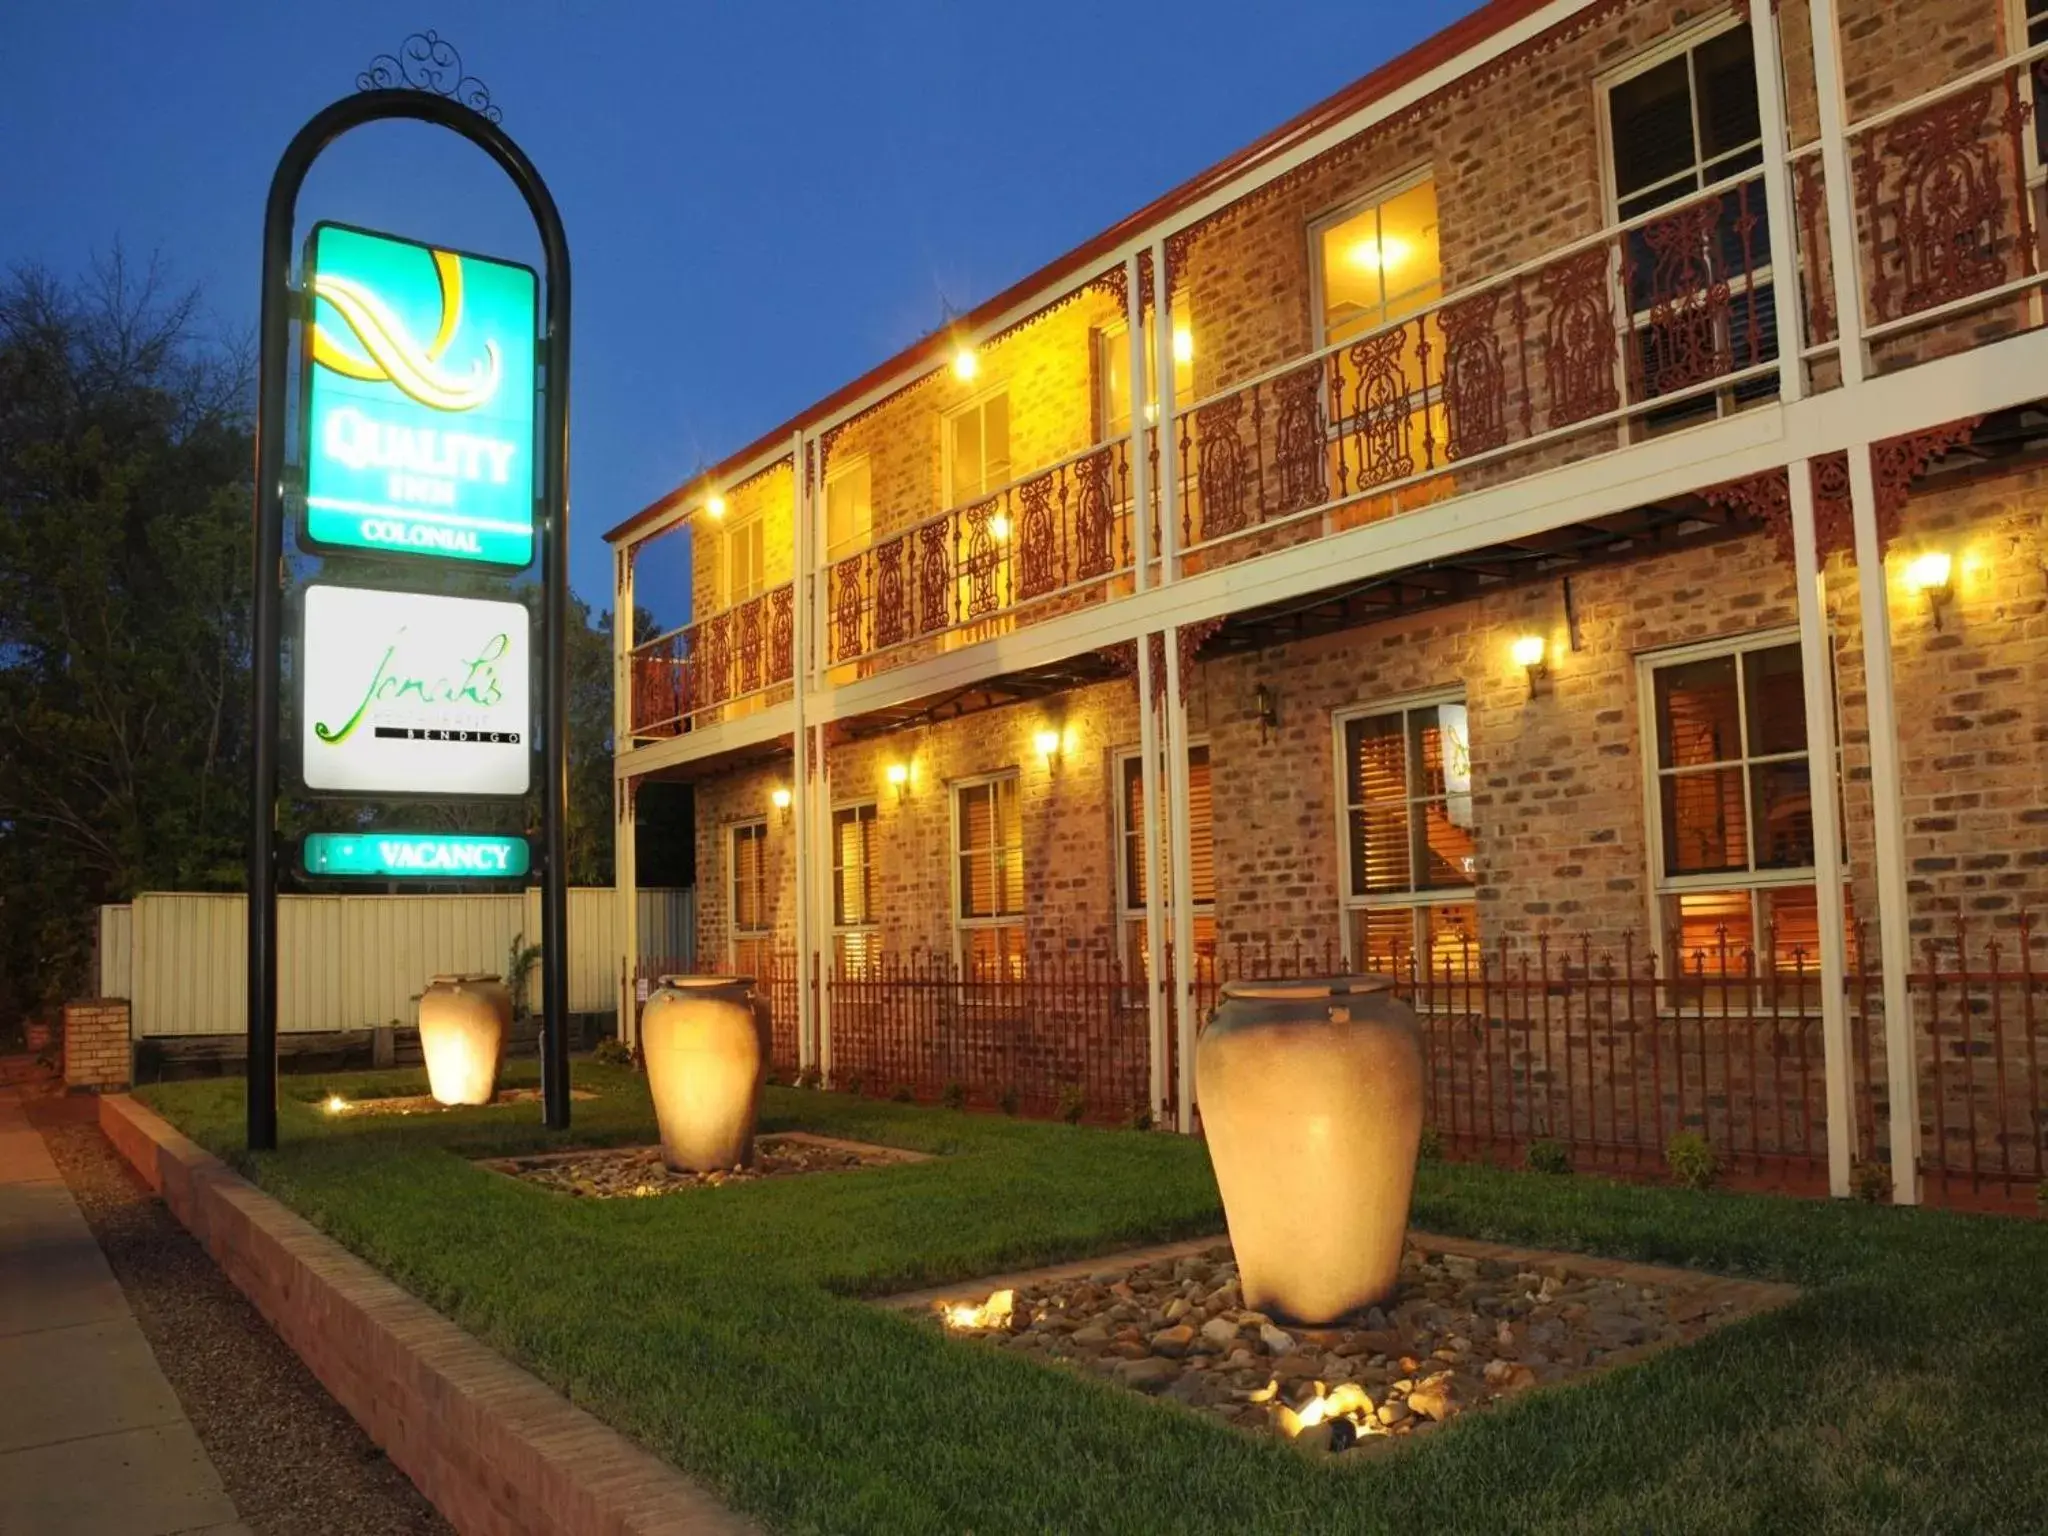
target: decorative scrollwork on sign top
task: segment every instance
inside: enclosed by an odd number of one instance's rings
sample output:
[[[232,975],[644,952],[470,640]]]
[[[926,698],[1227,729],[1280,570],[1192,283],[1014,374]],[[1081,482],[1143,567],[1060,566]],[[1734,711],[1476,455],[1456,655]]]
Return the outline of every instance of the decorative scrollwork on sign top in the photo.
[[[486,83],[464,71],[459,51],[435,31],[429,30],[409,35],[394,53],[380,54],[356,77],[358,91],[412,89],[454,100],[496,125],[503,119]]]

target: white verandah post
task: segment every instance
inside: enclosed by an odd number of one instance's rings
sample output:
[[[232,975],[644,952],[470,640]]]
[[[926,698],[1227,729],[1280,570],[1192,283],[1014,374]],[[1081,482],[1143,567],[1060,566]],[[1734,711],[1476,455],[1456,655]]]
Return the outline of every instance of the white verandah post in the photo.
[[[814,765],[805,713],[810,671],[813,607],[810,597],[813,553],[812,502],[804,469],[804,439],[800,429],[791,438],[793,553],[791,582],[792,637],[790,666],[791,734],[791,829],[793,838],[795,1006],[799,1064],[809,1065],[809,1045],[815,1030],[814,1002],[809,985],[814,934],[816,868],[814,840]]]
[[[637,783],[614,776],[614,891],[616,934],[621,958],[616,1036],[630,1047],[637,1044],[637,977],[639,954],[636,828]],[[615,575],[613,618],[613,749],[615,758],[631,750],[632,706],[631,654],[635,630],[634,551],[631,547],[614,551]]]

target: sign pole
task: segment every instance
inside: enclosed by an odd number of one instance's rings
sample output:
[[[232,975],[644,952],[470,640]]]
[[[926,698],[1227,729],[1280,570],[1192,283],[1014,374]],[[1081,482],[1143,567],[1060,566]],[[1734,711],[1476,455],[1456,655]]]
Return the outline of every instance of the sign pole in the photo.
[[[542,505],[543,675],[542,940],[544,951],[542,1057],[545,1121],[553,1129],[569,1125],[566,817],[567,803],[566,683],[568,398],[570,370],[570,262],[566,235],[553,197],[533,163],[499,125],[500,113],[482,82],[464,73],[454,48],[430,31],[410,36],[395,54],[381,56],[357,77],[358,93],[330,104],[302,127],[281,155],[268,190],[263,237],[254,541],[251,794],[247,875],[247,1146],[270,1151],[277,1141],[277,808],[284,558],[284,471],[291,326],[311,296],[295,296],[289,282],[298,196],[314,161],[336,138],[369,122],[410,118],[454,131],[488,153],[521,191],[544,249],[547,293],[543,342],[546,394]]]

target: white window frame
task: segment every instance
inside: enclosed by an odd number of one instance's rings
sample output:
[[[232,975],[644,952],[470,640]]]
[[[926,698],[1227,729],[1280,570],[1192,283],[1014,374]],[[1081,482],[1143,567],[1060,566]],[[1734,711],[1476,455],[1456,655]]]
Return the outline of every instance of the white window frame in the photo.
[[[874,916],[874,841],[879,823],[879,802],[874,796],[836,802],[832,805],[829,823],[831,834],[831,926],[836,962],[842,947],[838,941],[849,935],[879,936],[881,924]],[[869,919],[864,923],[841,922],[840,884],[846,867],[843,862],[843,846],[838,834],[839,816],[846,811],[868,811],[867,857],[864,867],[867,878]]]
[[[1148,920],[1147,906],[1131,904],[1127,850],[1131,831],[1127,821],[1126,771],[1131,763],[1142,763],[1142,747],[1128,746],[1113,752],[1113,789],[1116,844],[1114,880],[1121,954],[1133,954],[1132,938],[1137,926]],[[1215,756],[1208,736],[1191,737],[1187,745],[1190,756],[1197,750],[1210,750],[1212,868],[1213,864]],[[1215,919],[1216,900],[1190,902],[1191,917]],[[1155,857],[1167,851],[1161,838],[1157,847],[1147,840],[1148,852]],[[1163,795],[1165,778],[1164,749],[1162,744],[1159,782]],[[1147,858],[1147,877],[1156,880],[1160,872],[1152,868],[1153,858]],[[1162,892],[1162,910],[1169,906]]]
[[[761,917],[767,918],[769,901],[769,880],[767,864],[768,823],[766,818],[750,818],[728,824],[726,831],[728,962],[730,968],[737,970],[739,945],[743,942],[772,941],[773,923],[768,922],[761,926],[742,928],[739,921],[740,862],[738,855],[739,840],[743,832],[758,833],[761,844]]]
[[[873,546],[873,489],[871,456],[866,451],[839,456],[835,455],[824,480],[824,491],[818,503],[818,514],[820,519],[819,544],[825,553],[825,560],[828,566]],[[866,472],[869,478],[868,525],[843,546],[834,546],[830,540],[830,492],[834,484],[850,477],[858,472]]]
[[[1614,88],[1681,56],[1687,56],[1715,37],[1750,26],[1746,10],[1736,16],[1720,10],[1690,27],[1684,27],[1596,78],[1596,128],[1603,202],[1609,230],[1621,223],[1612,126],[1611,96]],[[1619,256],[1611,259],[1611,300],[1616,321],[1625,328],[1617,340],[1617,393],[1625,405],[1628,401],[1629,349],[1650,312],[1633,311]],[[1677,404],[1682,408],[1696,408],[1702,400],[1712,399],[1719,419],[1739,409],[1731,387],[1694,395]],[[1700,154],[1699,102],[1696,75],[1688,64],[1688,83],[1695,147],[1694,171],[1707,186]],[[1764,243],[1754,275],[1755,288],[1770,289],[1776,281],[1768,242]],[[1748,174],[1762,178],[1770,169],[1760,137],[1756,145],[1761,163]],[[1650,403],[1629,420],[1637,431],[1658,408]],[[1776,367],[1786,365],[1786,338],[1778,337]],[[1673,208],[1688,200],[1681,195],[1658,208]],[[1751,281],[1746,276],[1731,292],[1747,290]],[[1760,218],[1767,216],[1761,205],[1755,210]],[[1763,305],[1768,295],[1758,294],[1757,302]],[[1724,159],[1740,151],[1724,151]],[[1629,195],[1639,198],[1647,188]]]
[[[1739,658],[1749,652],[1802,644],[1798,627],[1778,627],[1640,653],[1635,658],[1649,883],[1651,936],[1661,969],[1667,954],[1666,899],[1693,891],[1744,890],[1750,892],[1752,944],[1758,948],[1759,971],[1764,928],[1757,895],[1776,887],[1818,886],[1817,867],[1755,870],[1754,809],[1746,770],[1752,765],[1805,759],[1810,779],[1816,768],[1810,739],[1804,752],[1751,757],[1748,752],[1749,719],[1743,667]],[[1659,760],[1655,673],[1663,668],[1725,656],[1735,656],[1742,755],[1733,762],[1744,770],[1744,822],[1749,870],[1666,876],[1660,781],[1667,776]],[[1831,833],[1816,822],[1815,840]]]
[[[1026,913],[1021,907],[1017,914],[974,918],[965,917],[961,872],[961,795],[965,791],[1007,781],[1014,785],[1018,796],[1019,830],[1017,856],[1021,877],[1026,868],[1021,769],[1012,767],[950,781],[947,786],[949,813],[949,833],[947,851],[955,965],[964,976],[967,966],[967,933],[977,929],[1017,928],[1022,936],[1026,930]],[[1028,907],[1028,880],[1025,901]]]
[[[721,610],[729,610],[767,591],[766,564],[765,519],[759,512],[723,525],[720,530],[720,583],[722,591]],[[756,564],[756,581],[752,590],[742,593],[735,590],[733,552],[736,541],[744,536],[757,538],[761,555]]]
[[[1473,954],[1476,965],[1481,949],[1481,936],[1478,930],[1478,871],[1472,885],[1364,896],[1354,895],[1352,863],[1356,852],[1351,843],[1349,820],[1347,727],[1355,721],[1452,705],[1467,706],[1468,754],[1470,749],[1470,709],[1467,690],[1461,686],[1426,691],[1332,711],[1333,825],[1339,850],[1338,897],[1341,950],[1347,968],[1365,963],[1355,952],[1354,913],[1374,909],[1417,911],[1428,906],[1467,906],[1473,908]],[[1427,957],[1429,950],[1419,933],[1416,954]],[[1406,802],[1412,808],[1416,802],[1411,795]]]
[[[1017,479],[1014,448],[1009,458],[1009,477],[991,484],[988,479],[986,419],[984,414],[981,425],[981,439],[983,446],[979,491],[964,501],[952,501],[951,492],[954,481],[954,423],[970,412],[985,412],[989,403],[997,397],[1009,397],[1009,383],[1007,379],[992,384],[943,413],[941,419],[941,492],[942,510],[949,511],[976,504]],[[1007,415],[1010,427],[1014,426],[1014,415]]]
[[[1351,198],[1311,218],[1307,225],[1307,254],[1310,279],[1311,328],[1314,341],[1312,352],[1319,353],[1333,344],[1326,328],[1326,298],[1327,284],[1323,260],[1324,233],[1369,208],[1380,206],[1421,184],[1435,181],[1433,162],[1426,161],[1360,195]],[[1451,296],[1444,281],[1440,254],[1436,282],[1440,297],[1401,317],[1406,321],[1448,301]],[[1370,327],[1363,335],[1371,335],[1389,322],[1382,319],[1381,326]]]

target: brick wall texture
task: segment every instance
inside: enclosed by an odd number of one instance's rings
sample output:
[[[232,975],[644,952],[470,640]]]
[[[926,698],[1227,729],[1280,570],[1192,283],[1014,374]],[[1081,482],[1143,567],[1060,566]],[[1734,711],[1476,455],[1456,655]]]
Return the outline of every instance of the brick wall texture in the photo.
[[[132,1069],[129,1002],[119,999],[98,999],[69,1003],[63,1009],[63,1048],[65,1081],[68,1087],[100,1090],[125,1088],[130,1084]]]

